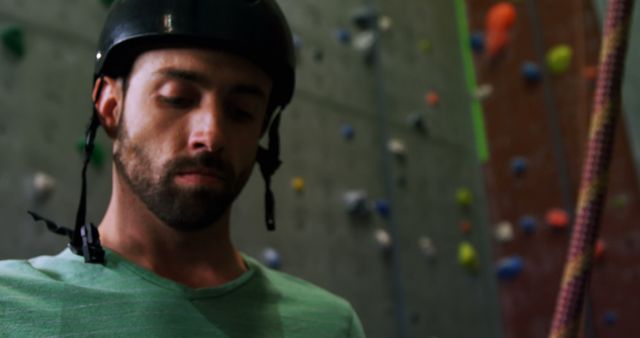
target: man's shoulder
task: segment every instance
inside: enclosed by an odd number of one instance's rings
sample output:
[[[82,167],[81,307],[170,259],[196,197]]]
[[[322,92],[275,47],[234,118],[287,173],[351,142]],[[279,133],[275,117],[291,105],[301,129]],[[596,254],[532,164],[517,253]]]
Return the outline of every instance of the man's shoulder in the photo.
[[[65,250],[59,254],[54,256],[40,256],[28,259],[16,259],[0,260],[0,283],[4,284],[13,282],[23,284],[27,281],[38,281],[49,282],[62,281],[67,278],[76,274],[77,270],[83,267],[82,262],[78,260],[70,253]]]
[[[321,307],[328,307],[334,310],[340,310],[350,314],[352,310],[350,303],[343,298],[319,286],[300,278],[281,271],[275,270],[267,267],[251,257],[245,257],[249,263],[254,267],[265,282],[271,288],[285,301],[290,301],[294,302],[301,301],[312,306]]]

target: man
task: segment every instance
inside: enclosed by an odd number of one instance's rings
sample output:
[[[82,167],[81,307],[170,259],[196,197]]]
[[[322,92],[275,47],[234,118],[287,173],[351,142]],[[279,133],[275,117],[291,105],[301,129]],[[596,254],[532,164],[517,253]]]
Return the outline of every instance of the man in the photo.
[[[69,249],[54,257],[40,257],[25,261],[0,261],[0,335],[21,337],[46,336],[253,337],[364,337],[358,317],[346,301],[306,282],[269,269],[235,249],[230,239],[230,210],[233,201],[242,190],[257,160],[267,183],[266,226],[274,227],[269,179],[279,164],[277,134],[279,114],[292,97],[294,80],[292,36],[279,8],[273,0],[116,0],[104,28],[97,57],[94,93],[94,114],[87,135],[87,164],[98,124],[113,141],[113,185],[110,205],[98,229],[85,222],[85,183],[74,231],[46,221],[51,230],[70,237]],[[270,149],[259,149],[258,141],[270,129]]]

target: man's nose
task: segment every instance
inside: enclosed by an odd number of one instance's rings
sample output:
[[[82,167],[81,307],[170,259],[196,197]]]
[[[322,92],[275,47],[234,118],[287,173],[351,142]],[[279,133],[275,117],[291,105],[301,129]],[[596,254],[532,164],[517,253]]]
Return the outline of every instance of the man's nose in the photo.
[[[223,148],[224,144],[224,120],[222,112],[223,108],[216,105],[211,105],[210,107],[194,112],[190,121],[190,125],[191,129],[189,139],[189,150],[193,152],[207,151],[208,152],[216,152]]]

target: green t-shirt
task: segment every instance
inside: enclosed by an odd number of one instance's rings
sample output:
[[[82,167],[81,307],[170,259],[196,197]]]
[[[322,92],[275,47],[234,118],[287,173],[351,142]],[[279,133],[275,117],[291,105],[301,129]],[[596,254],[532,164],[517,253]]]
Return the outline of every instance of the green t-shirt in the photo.
[[[85,337],[89,336],[134,337],[221,337],[237,338],[296,337],[304,338],[327,337],[364,337],[360,321],[348,302],[309,283],[286,274],[269,269],[250,257],[243,255],[248,271],[232,282],[213,288],[193,289],[161,277],[126,260],[112,251],[107,250],[107,265],[86,264],[81,257],[66,250],[56,256],[43,256],[28,260],[0,261],[0,337]]]

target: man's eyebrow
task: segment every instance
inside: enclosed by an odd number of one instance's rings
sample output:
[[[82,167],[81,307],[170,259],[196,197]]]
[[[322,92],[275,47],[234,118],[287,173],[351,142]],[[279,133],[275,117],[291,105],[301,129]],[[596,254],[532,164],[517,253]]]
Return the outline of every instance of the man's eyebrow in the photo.
[[[183,69],[171,68],[165,68],[155,71],[153,75],[157,75],[171,78],[195,83],[207,87],[211,85],[211,81],[204,75],[198,72]]]
[[[255,96],[259,98],[266,99],[267,99],[267,95],[264,90],[260,87],[256,85],[250,84],[240,84],[233,86],[230,91],[230,93],[237,94],[245,94]]]
[[[195,71],[175,68],[162,68],[153,74],[190,82],[206,87],[212,87],[212,82],[205,75]],[[230,93],[237,94],[246,94],[255,96],[260,98],[267,99],[267,94],[260,86],[252,84],[238,84],[231,87]]]

